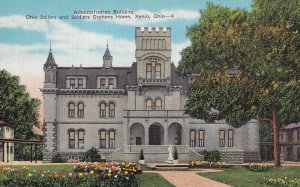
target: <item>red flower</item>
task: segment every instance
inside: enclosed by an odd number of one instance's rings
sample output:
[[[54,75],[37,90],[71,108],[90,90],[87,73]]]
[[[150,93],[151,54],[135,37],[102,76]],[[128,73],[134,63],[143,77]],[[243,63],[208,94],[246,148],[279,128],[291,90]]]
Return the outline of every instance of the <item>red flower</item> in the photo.
[[[47,174],[48,178],[51,178],[53,176],[49,173]]]
[[[97,173],[97,174],[94,175],[97,177],[99,177],[101,175]]]
[[[131,175],[135,175],[135,173],[133,172],[131,172]]]
[[[22,173],[21,172],[19,176],[24,177],[25,175],[23,172]]]

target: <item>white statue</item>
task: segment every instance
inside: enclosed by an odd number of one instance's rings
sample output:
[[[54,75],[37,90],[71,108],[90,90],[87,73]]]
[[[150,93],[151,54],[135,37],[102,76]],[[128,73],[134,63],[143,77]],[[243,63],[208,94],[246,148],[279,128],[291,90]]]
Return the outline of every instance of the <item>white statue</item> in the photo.
[[[165,162],[169,163],[173,163],[174,158],[173,157],[173,147],[171,144],[168,148],[169,156],[167,161]]]

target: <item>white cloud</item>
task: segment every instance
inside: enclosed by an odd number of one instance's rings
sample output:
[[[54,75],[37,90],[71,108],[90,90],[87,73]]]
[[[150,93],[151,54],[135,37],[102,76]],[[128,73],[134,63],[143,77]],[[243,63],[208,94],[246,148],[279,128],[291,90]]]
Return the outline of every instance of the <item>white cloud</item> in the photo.
[[[182,43],[176,43],[172,44],[172,61],[173,61],[175,65],[179,65],[178,64],[181,58],[180,52],[185,48],[191,44],[192,43],[188,40]]]
[[[116,15],[113,15],[113,19],[103,19],[103,21],[110,22],[122,25],[129,25],[138,26],[145,25],[153,23],[158,23],[170,21],[174,20],[178,20],[182,19],[187,20],[198,19],[200,16],[200,12],[196,11],[189,11],[180,9],[174,10],[162,10],[159,12],[155,12],[143,9],[134,12],[134,14],[124,14],[126,15],[130,15],[131,19],[116,19]],[[136,18],[135,19],[136,15],[144,16],[148,14],[149,18]],[[98,21],[100,20],[89,18],[91,19],[85,19],[85,21]],[[91,18],[94,15],[90,15]],[[170,16],[168,17],[162,17],[164,16]]]
[[[46,32],[47,30],[47,24],[45,20],[35,19],[26,19],[26,17],[21,15],[14,15],[10,16],[1,16],[0,19],[0,28],[21,28],[26,30],[30,30],[40,32]]]

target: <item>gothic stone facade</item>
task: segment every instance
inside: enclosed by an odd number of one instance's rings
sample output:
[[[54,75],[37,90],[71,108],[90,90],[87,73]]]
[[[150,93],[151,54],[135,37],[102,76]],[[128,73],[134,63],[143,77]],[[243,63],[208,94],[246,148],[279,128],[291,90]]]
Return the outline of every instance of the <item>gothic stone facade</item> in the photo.
[[[187,98],[187,92],[193,77],[179,76],[171,58],[171,28],[152,28],[137,27],[135,30],[136,46],[135,56],[137,61],[128,67],[113,67],[113,58],[107,46],[103,59],[103,67],[60,67],[56,64],[51,50],[44,66],[45,76],[44,86],[41,90],[43,94],[44,104],[44,124],[45,130],[44,161],[49,162],[54,154],[58,152],[67,159],[82,159],[83,153],[92,147],[96,147],[101,155],[108,160],[120,160],[137,161],[139,151],[143,148],[146,162],[162,162],[168,159],[168,145],[177,145],[179,156],[179,161],[185,161],[199,159],[203,159],[203,155],[199,154],[202,150],[217,150],[221,151],[223,159],[232,162],[241,162],[260,159],[259,146],[258,123],[254,119],[237,129],[231,127],[222,120],[209,125],[202,120],[192,118],[183,111]]]

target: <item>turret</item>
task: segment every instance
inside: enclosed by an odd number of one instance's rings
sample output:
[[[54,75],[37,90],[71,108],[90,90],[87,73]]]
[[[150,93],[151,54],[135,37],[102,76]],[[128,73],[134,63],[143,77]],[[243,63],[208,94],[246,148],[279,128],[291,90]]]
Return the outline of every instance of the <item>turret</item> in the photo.
[[[53,57],[51,46],[51,42],[50,44],[50,49],[47,60],[46,61],[44,65],[45,79],[44,84],[44,88],[56,88],[56,78],[57,64],[55,62],[54,55]]]
[[[113,58],[110,53],[108,46],[108,43],[107,46],[104,56],[103,54],[103,67],[108,68],[112,67],[112,62]]]

